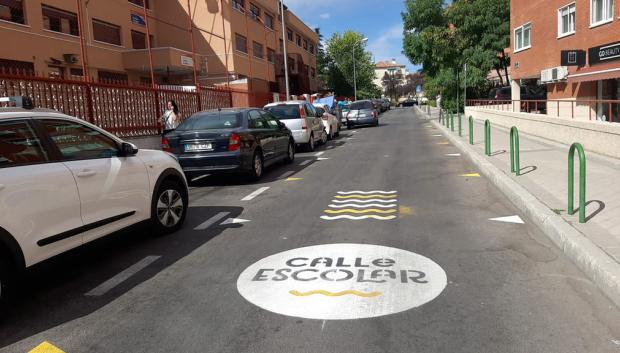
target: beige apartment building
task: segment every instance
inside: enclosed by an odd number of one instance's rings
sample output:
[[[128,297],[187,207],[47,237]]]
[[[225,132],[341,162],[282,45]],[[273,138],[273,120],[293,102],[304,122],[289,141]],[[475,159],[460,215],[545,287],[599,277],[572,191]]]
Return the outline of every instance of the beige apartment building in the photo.
[[[146,85],[151,83],[151,62],[156,84],[193,86],[196,80],[202,85],[229,85],[248,89],[254,93],[267,95],[275,92],[284,93],[283,40],[287,40],[291,94],[313,93],[317,88],[316,69],[316,55],[318,35],[285,7],[286,33],[282,34],[278,0],[273,0],[62,0],[0,0],[0,39],[5,50],[0,53],[0,70],[12,72],[34,72],[39,76],[70,79],[84,77],[80,42],[82,36],[89,78],[105,82],[126,83]],[[81,37],[78,16],[81,11],[83,33]],[[151,61],[149,55],[147,32],[151,38]]]

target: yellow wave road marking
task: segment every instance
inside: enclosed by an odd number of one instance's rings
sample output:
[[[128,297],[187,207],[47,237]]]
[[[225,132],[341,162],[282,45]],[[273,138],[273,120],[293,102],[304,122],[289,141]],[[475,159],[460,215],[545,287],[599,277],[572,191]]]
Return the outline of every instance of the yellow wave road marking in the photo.
[[[369,195],[348,195],[344,196],[340,195],[336,195],[335,198],[340,199],[350,199],[354,198],[359,199],[367,199],[374,198],[387,199],[391,199],[395,197],[397,197],[397,195],[388,195],[373,194]]]
[[[344,215],[330,216],[322,215],[320,218],[324,220],[338,220],[342,219],[355,220],[363,220],[367,219],[384,220],[392,220],[396,218],[396,216],[392,215],[388,216],[370,215],[356,216],[348,215]]]
[[[28,352],[31,353],[63,353],[65,352],[50,343],[46,341],[45,341],[30,351]]]
[[[387,214],[394,213],[397,211],[394,209],[385,210],[379,209],[366,209],[362,210],[350,209],[342,209],[340,210],[324,210],[325,213],[330,214],[339,214],[346,213],[361,214],[372,213]]]
[[[287,181],[300,181],[304,179],[302,178],[294,177],[290,177],[285,180]]]
[[[480,174],[478,173],[470,173],[468,174],[462,174],[459,176],[466,177],[480,177]]]
[[[363,292],[355,290],[348,290],[337,292],[331,292],[324,290],[315,290],[304,292],[300,292],[296,290],[292,290],[288,292],[295,296],[309,296],[313,295],[318,294],[330,297],[335,297],[347,295],[353,295],[366,298],[374,297],[382,295],[382,293],[377,291],[373,292]]]

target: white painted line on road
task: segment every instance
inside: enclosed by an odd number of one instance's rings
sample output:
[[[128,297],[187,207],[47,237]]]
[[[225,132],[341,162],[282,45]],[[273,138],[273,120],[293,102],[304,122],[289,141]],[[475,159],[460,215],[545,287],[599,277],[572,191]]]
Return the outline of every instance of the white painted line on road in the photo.
[[[249,201],[255,198],[262,193],[268,190],[271,187],[262,187],[260,188],[248,195],[242,199],[240,200],[243,201]]]
[[[497,218],[492,218],[488,220],[492,221],[496,221],[498,222],[509,223],[524,224],[524,222],[518,215],[514,215],[514,216],[501,217]]]
[[[326,152],[322,151],[317,153],[313,156],[318,157],[324,154]]]
[[[331,158],[324,157],[320,157],[316,159],[318,160],[316,161],[323,161],[328,160]]]
[[[356,138],[352,138],[351,137],[347,138],[347,140],[356,140]]]
[[[126,269],[85,294],[87,296],[101,296],[105,294],[109,291],[125,281],[160,258],[162,256],[148,256],[141,260],[137,263]]]
[[[231,213],[229,212],[221,212],[210,218],[195,228],[193,229],[198,231],[200,230],[204,230],[208,228],[214,224],[218,221],[227,216]]]
[[[353,202],[362,203],[362,204],[375,202],[384,203],[391,203],[399,201],[396,199],[355,199],[335,200],[335,199],[331,202],[338,203],[348,203]]]
[[[387,194],[387,195],[391,194],[395,194],[398,192],[396,191],[390,191],[376,190],[368,191],[355,190],[351,191],[338,191],[337,194],[342,195],[361,194],[367,195],[374,194]]]
[[[299,164],[301,166],[305,166],[312,162],[312,160],[306,160],[304,161]]]
[[[277,178],[279,179],[284,179],[289,177],[295,173],[295,171],[288,171],[284,173]]]
[[[431,136],[435,137],[441,137],[444,135],[438,134],[435,134]]]
[[[250,220],[241,219],[237,218],[230,218],[219,224],[221,225],[240,224],[248,222],[250,222]]]
[[[452,157],[459,157],[462,155],[459,153],[453,153],[451,154],[445,154],[445,156]]]

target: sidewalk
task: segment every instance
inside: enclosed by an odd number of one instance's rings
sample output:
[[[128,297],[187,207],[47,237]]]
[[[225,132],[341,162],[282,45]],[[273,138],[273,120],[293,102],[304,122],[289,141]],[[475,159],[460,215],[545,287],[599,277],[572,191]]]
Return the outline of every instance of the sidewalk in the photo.
[[[578,220],[578,212],[571,216],[567,214],[568,180],[568,146],[520,133],[520,152],[521,176],[510,173],[509,130],[504,128],[492,126],[491,141],[491,157],[484,155],[484,121],[474,121],[474,146],[469,144],[468,120],[463,118],[462,125],[463,137],[458,137],[458,122],[455,116],[455,133],[438,123],[439,110],[433,109],[431,113],[433,124],[473,161],[489,179],[505,193],[517,207],[533,218],[534,222],[620,307],[620,181],[620,160],[602,156],[586,151],[586,224],[580,224]],[[578,207],[578,157],[575,157],[575,206]]]

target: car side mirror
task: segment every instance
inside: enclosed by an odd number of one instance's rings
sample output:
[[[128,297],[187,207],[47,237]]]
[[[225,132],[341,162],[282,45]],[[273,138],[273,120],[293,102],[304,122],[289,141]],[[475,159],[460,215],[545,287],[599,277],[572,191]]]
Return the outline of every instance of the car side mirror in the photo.
[[[138,147],[131,143],[126,142],[122,142],[121,144],[120,153],[121,151],[121,156],[125,157],[132,156],[136,155],[138,151]]]

